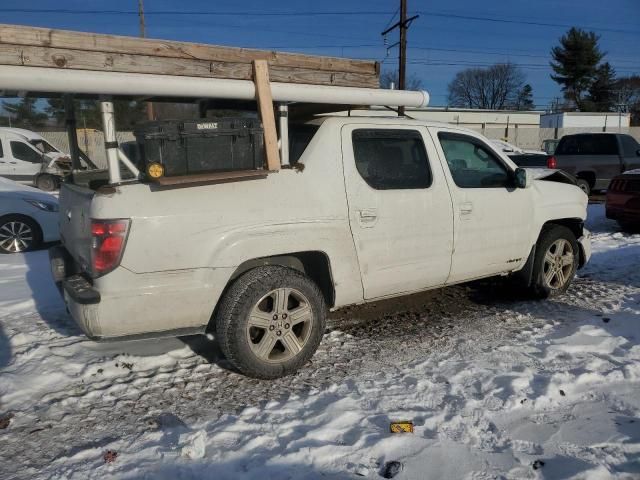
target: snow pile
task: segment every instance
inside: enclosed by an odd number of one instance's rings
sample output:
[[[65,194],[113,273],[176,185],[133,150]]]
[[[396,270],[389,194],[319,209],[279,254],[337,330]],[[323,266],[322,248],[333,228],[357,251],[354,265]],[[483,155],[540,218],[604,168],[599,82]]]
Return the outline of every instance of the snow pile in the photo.
[[[566,296],[549,302],[512,301],[494,297],[481,287],[456,287],[434,294],[431,304],[408,308],[411,298],[397,301],[406,307],[366,321],[367,309],[349,311],[344,322],[335,321],[313,363],[296,376],[272,382],[253,381],[228,371],[211,342],[190,340],[97,344],[85,340],[69,320],[48,279],[45,252],[1,258],[0,327],[0,415],[13,414],[8,426],[0,431],[0,461],[6,478],[60,478],[191,479],[376,478],[483,479],[572,478],[577,479],[640,478],[640,236],[619,234],[614,223],[605,220],[600,204],[590,206],[589,227],[594,231],[593,258]],[[398,420],[413,420],[413,434],[390,434],[389,423]],[[433,319],[431,308],[441,308]]]

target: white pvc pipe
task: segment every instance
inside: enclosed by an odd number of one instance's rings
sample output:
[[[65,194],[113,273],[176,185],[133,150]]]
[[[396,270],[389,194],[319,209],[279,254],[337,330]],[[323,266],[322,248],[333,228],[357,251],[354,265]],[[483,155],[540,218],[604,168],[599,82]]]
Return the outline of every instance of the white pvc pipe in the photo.
[[[80,94],[117,95],[204,98],[251,100],[255,98],[255,87],[253,81],[194,77],[62,69],[39,67],[11,66],[0,66],[0,90],[17,91],[70,93]],[[401,106],[409,107],[427,107],[430,95],[425,91],[408,91],[366,88],[326,86],[272,82],[271,85],[273,100],[280,102],[301,102],[331,104]]]
[[[279,119],[279,137],[281,160],[281,165],[289,165],[289,146],[288,123],[288,105],[278,105]]]
[[[113,102],[100,101],[100,106],[102,117],[105,146],[106,154],[108,163],[109,179],[109,183],[114,184],[120,182],[121,178],[119,166],[118,147],[110,147],[107,145],[113,145],[117,142],[116,135]]]

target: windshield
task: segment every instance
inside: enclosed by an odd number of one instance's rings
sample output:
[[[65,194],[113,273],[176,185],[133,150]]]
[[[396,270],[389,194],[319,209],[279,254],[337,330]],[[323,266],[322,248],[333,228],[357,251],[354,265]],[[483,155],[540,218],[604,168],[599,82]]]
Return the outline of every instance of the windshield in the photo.
[[[36,139],[34,140],[30,140],[29,143],[34,146],[39,150],[44,153],[58,152],[58,150],[50,144],[44,140],[42,139]]]

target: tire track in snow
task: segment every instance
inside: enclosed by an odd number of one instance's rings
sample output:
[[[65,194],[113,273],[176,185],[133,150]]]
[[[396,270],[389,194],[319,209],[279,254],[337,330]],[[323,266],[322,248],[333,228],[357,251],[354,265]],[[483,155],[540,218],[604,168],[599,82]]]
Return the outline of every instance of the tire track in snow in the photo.
[[[93,448],[110,442],[113,438],[139,434],[153,428],[154,418],[161,413],[170,413],[187,422],[216,417],[224,413],[236,413],[248,406],[259,407],[269,401],[281,401],[292,395],[303,395],[311,389],[322,389],[331,384],[381,372],[394,372],[398,365],[429,358],[452,362],[472,361],[474,351],[497,349],[520,335],[528,336],[537,333],[552,317],[562,322],[562,317],[576,309],[608,313],[617,309],[640,289],[586,279],[577,279],[569,294],[551,302],[516,302],[497,299],[484,288],[459,286],[374,305],[346,309],[333,315],[329,323],[330,331],[310,365],[296,375],[270,382],[249,379],[228,371],[196,355],[176,361],[174,366],[132,371],[123,376],[101,380],[86,378],[45,395],[23,412],[8,431],[0,434],[0,457],[6,460],[8,478],[20,478],[28,472],[23,469],[26,464],[39,470],[58,458],[60,462],[84,448]],[[519,361],[539,370],[540,362],[533,354]],[[450,414],[459,415],[459,408],[452,404],[447,406]],[[55,344],[65,337],[56,336],[51,341]]]

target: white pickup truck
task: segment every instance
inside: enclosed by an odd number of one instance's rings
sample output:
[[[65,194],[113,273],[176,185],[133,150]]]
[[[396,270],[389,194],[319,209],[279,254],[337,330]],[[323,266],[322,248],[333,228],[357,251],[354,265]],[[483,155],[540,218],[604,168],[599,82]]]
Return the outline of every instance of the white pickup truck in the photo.
[[[399,118],[327,117],[306,124],[300,137],[291,128],[292,166],[259,179],[177,188],[134,182],[98,188],[99,182],[89,182],[81,172],[64,183],[60,195],[60,223],[62,246],[51,250],[52,269],[72,316],[91,339],[113,339],[200,333],[211,327],[227,359],[243,374],[261,378],[273,378],[292,373],[310,359],[323,337],[326,310],[498,275],[508,275],[539,298],[566,292],[576,271],[590,259],[590,236],[584,225],[588,197],[559,171],[521,170],[479,134],[453,126]]]

